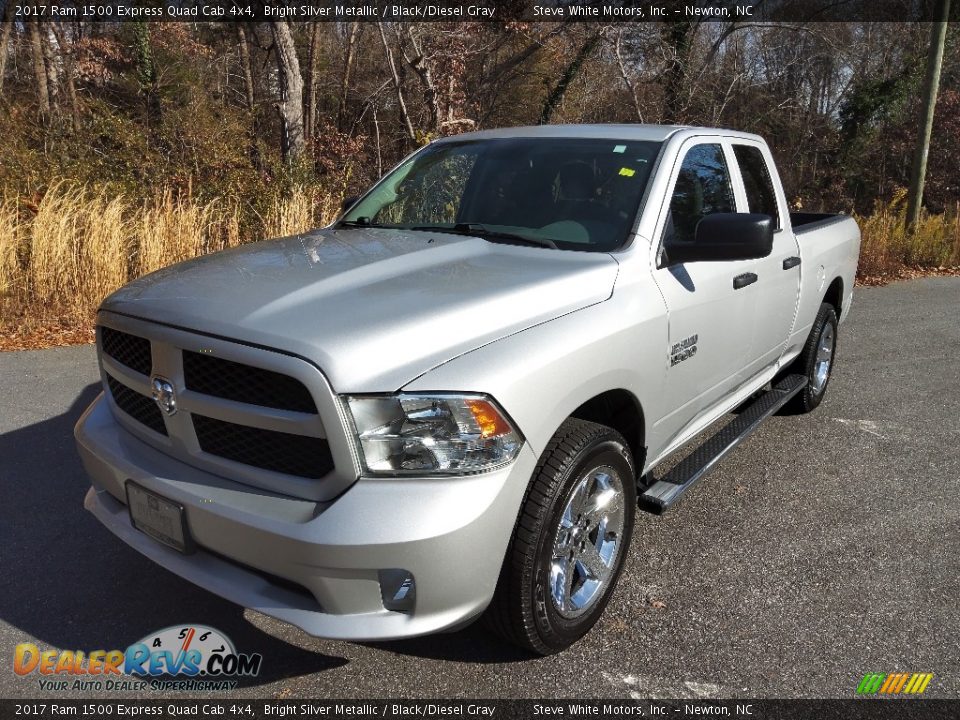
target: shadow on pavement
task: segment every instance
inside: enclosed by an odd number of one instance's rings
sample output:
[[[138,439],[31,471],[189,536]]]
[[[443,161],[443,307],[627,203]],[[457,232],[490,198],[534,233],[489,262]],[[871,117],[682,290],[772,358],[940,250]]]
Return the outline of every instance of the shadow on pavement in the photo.
[[[71,650],[123,649],[152,632],[177,624],[196,623],[213,626],[229,635],[239,652],[260,652],[264,659],[260,676],[239,682],[243,686],[263,684],[343,666],[348,660],[299,649],[263,632],[244,619],[242,608],[205,591],[164,570],[124,545],[82,508],[89,484],[74,446],[73,425],[99,392],[99,384],[86,386],[65,414],[0,435],[0,478],[5,496],[0,524],[0,575],[4,589],[0,594],[0,620],[23,632],[23,637],[4,638],[14,644],[35,638],[41,645]]]

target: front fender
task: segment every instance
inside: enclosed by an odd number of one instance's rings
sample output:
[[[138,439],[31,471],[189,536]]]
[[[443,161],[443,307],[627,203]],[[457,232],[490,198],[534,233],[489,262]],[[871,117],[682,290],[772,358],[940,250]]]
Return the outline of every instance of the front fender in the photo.
[[[616,291],[609,300],[563,316],[491,343],[447,362],[417,378],[402,389],[406,392],[448,391],[488,393],[494,397],[514,421],[538,457],[561,423],[584,402],[604,392],[623,389],[634,395],[647,419],[656,417],[662,403],[660,391],[667,361],[667,320],[662,298],[651,282]]]

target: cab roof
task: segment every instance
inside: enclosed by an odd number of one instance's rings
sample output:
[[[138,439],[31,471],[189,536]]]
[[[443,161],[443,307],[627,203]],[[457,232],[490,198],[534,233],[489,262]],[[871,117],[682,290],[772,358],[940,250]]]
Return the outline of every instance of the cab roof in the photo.
[[[761,140],[758,136],[732,130],[678,125],[632,124],[552,124],[550,125],[511,127],[474,131],[438,139],[437,143],[453,141],[524,137],[540,138],[596,138],[662,142],[680,132],[689,135],[708,134]]]

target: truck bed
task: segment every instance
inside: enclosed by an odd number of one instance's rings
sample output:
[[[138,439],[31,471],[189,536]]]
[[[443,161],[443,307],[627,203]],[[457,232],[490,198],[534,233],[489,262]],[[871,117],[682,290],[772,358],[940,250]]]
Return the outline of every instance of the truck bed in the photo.
[[[824,213],[790,212],[791,223],[794,233],[798,236],[815,229],[848,219],[850,216],[844,214]]]

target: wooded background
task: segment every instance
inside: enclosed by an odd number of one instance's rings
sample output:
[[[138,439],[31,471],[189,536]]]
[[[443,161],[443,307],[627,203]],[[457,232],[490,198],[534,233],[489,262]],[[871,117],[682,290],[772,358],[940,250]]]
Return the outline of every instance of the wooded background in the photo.
[[[960,232],[957,221],[960,180],[960,55],[956,27],[948,28],[927,173],[924,225],[918,236],[899,229],[921,114],[921,92],[931,34],[929,24],[700,22],[599,24],[577,23],[288,23],[83,22],[7,23],[0,30],[0,285],[7,326],[29,324],[37,306],[62,306],[67,292],[83,318],[115,284],[170,261],[272,234],[295,232],[331,219],[344,195],[356,194],[417,146],[437,137],[479,128],[562,122],[676,123],[728,127],[758,133],[769,141],[794,208],[857,212],[865,223],[865,269],[878,274],[899,267],[960,264]],[[39,247],[38,220],[46,232],[67,233],[54,250]],[[92,288],[78,286],[91,271],[102,276]],[[101,227],[107,207],[115,215],[116,228]],[[65,262],[74,277],[55,277]]]

